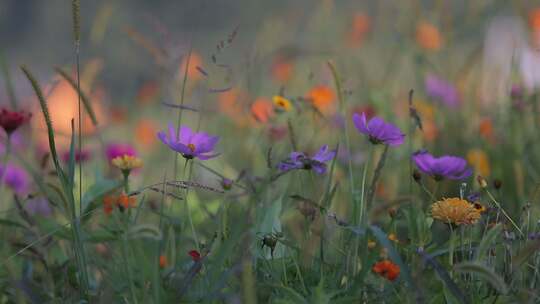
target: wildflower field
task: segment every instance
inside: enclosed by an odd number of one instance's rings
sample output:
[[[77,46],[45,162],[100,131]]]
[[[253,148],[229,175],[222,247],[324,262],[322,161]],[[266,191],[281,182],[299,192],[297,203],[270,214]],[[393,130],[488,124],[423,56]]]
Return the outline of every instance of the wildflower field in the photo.
[[[38,1],[0,1],[0,303],[540,303],[540,3],[525,0],[439,1],[346,0],[114,1],[106,0]]]

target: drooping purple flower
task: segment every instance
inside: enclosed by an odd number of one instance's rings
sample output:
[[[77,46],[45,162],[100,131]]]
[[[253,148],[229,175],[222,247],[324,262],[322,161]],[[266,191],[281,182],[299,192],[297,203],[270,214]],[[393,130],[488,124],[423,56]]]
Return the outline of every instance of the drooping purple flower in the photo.
[[[292,170],[302,169],[307,170],[312,170],[318,174],[325,174],[327,167],[326,163],[334,158],[337,152],[334,150],[329,151],[328,145],[323,145],[319,150],[313,157],[308,157],[305,153],[301,152],[292,152],[287,160],[283,161],[278,164],[278,169],[284,172]]]
[[[168,135],[162,131],[157,134],[159,139],[173,150],[179,153],[181,153],[184,158],[189,159],[198,158],[202,160],[207,160],[218,156],[220,153],[213,153],[214,147],[220,139],[219,136],[211,136],[204,132],[193,132],[188,126],[181,126],[179,132],[177,132],[172,124],[169,124]]]
[[[385,144],[391,146],[397,146],[401,145],[404,141],[405,136],[398,127],[390,123],[385,122],[381,117],[375,117],[367,121],[366,115],[364,112],[360,115],[354,112],[353,117],[353,122],[355,126],[359,132],[368,136],[370,141],[374,144]]]
[[[38,215],[45,217],[48,217],[52,215],[52,209],[49,202],[47,198],[43,197],[36,197],[26,202],[24,206],[24,208],[31,216]]]
[[[115,158],[121,156],[125,155],[134,156],[137,154],[135,149],[132,145],[128,144],[118,143],[112,143],[107,145],[106,150],[106,155],[108,160],[110,161]]]
[[[23,169],[16,165],[8,164],[4,167],[0,167],[0,176],[2,176],[2,180],[6,186],[12,190],[17,194],[21,195],[28,194],[30,185],[29,182],[30,178],[27,172]]]
[[[459,180],[467,178],[472,174],[472,170],[468,167],[465,159],[459,157],[446,155],[439,157],[435,157],[425,150],[416,151],[412,156],[412,158],[419,170],[426,174],[431,176],[438,181],[445,179]]]
[[[426,93],[429,97],[437,100],[441,102],[447,106],[451,108],[455,108],[459,106],[460,102],[460,98],[459,93],[455,86],[443,79],[437,76],[433,75],[428,75],[425,80],[425,85]]]
[[[474,202],[479,201],[481,196],[480,193],[481,192],[474,192],[470,193],[467,197],[467,200],[470,202]]]

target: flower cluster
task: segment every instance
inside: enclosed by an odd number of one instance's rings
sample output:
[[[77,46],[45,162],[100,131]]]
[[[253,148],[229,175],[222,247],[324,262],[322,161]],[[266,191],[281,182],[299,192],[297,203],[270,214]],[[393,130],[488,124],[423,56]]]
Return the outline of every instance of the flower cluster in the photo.
[[[385,259],[376,263],[372,268],[372,271],[377,274],[385,278],[390,281],[393,281],[397,279],[400,273],[400,269],[398,265],[389,260]]]
[[[105,196],[103,200],[103,204],[104,212],[108,215],[112,213],[115,207],[122,211],[131,208],[135,207],[136,205],[135,197],[129,196],[124,193],[119,194],[121,195],[111,195]]]

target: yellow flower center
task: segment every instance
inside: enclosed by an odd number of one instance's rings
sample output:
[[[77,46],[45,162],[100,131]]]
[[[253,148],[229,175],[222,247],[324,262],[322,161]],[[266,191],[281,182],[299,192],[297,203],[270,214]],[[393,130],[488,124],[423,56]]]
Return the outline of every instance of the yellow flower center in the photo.
[[[191,143],[186,146],[191,150],[192,154],[193,153],[195,152],[195,148],[196,148],[194,144]]]

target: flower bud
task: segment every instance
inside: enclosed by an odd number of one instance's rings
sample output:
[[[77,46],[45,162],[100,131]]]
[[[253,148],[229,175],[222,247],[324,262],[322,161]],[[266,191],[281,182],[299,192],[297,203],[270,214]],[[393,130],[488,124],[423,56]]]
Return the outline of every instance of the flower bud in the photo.
[[[484,177],[483,177],[479,175],[477,177],[477,182],[478,182],[480,187],[482,188],[486,188],[488,186],[487,182]]]

